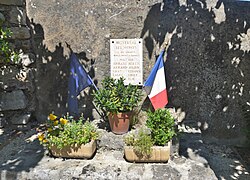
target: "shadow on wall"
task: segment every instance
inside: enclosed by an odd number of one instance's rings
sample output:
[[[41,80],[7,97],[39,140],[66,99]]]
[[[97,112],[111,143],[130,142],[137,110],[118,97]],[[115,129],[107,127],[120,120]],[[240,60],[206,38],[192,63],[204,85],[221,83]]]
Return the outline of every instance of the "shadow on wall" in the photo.
[[[151,50],[156,40],[158,46],[163,46],[165,42],[170,42],[167,50],[167,56],[165,64],[168,90],[169,100],[169,106],[177,109],[176,113],[182,115],[182,119],[184,124],[196,130],[200,128],[203,136],[212,141],[228,143],[229,144],[242,144],[244,140],[244,135],[243,130],[247,121],[249,121],[249,117],[246,117],[246,112],[250,111],[250,85],[249,81],[250,77],[250,45],[249,41],[250,27],[250,2],[241,2],[222,0],[217,1],[195,0],[180,1],[178,0],[164,0],[162,4],[157,4],[151,7],[144,24],[141,36],[145,41],[145,45],[149,53],[149,57],[153,57]],[[215,172],[218,178],[223,176],[227,179],[232,178],[237,163],[228,164],[228,169],[232,169],[232,171],[223,173],[215,169],[218,167],[211,158],[207,159],[208,163]],[[196,146],[192,147],[188,145],[181,149],[187,157],[188,155],[187,150],[190,149],[197,154],[206,158],[203,151]],[[201,139],[197,139],[197,144],[201,144]],[[156,23],[153,27],[151,24],[152,20]],[[161,10],[160,16],[156,13]]]
[[[45,122],[49,113],[53,112],[59,116],[66,115],[67,109],[67,103],[69,68],[69,56],[64,54],[70,53],[70,49],[64,49],[63,44],[59,43],[53,52],[48,50],[44,43],[44,31],[42,25],[34,23],[33,20],[29,21],[29,25],[33,31],[33,49],[36,55],[36,72],[35,79],[37,103],[36,110],[36,117],[39,122]],[[44,155],[44,149],[39,143],[38,139],[32,140],[29,136],[33,134],[32,138],[37,133],[35,129],[31,129],[28,133],[21,134],[20,137],[14,137],[15,134],[7,134],[4,136],[0,131],[0,136],[2,139],[9,136],[14,139],[9,139],[5,141],[12,141],[8,144],[0,144],[1,157],[0,160],[0,167],[1,177],[4,179],[18,179],[20,176],[20,172],[28,172],[33,168],[37,166],[38,162],[40,162]],[[78,101],[79,105],[79,112],[83,112],[86,119],[88,118],[93,119],[92,113],[93,105],[89,103],[93,101],[90,95],[93,89],[91,87],[88,91],[82,92],[80,100]],[[85,52],[78,53],[75,53],[87,70],[92,78],[95,77],[95,72],[93,68],[95,61],[87,58]],[[11,76],[16,73],[16,70],[10,70],[6,68],[6,76]],[[10,147],[14,145],[17,147]]]
[[[33,45],[36,56],[37,54],[36,63],[37,67],[36,78],[36,92],[37,102],[36,117],[38,121],[42,122],[46,121],[49,113],[54,113],[57,115],[66,115],[67,111],[68,82],[69,74],[69,57],[70,51],[66,46],[61,43],[58,44],[53,52],[49,51],[45,44],[43,43],[44,39],[44,34],[43,27],[39,24],[34,23],[32,19],[29,24],[33,30]],[[82,92],[80,100],[78,100],[79,108],[79,112],[82,112],[85,118],[93,119],[92,111],[94,107],[93,104],[89,103],[91,100],[90,93],[92,92],[92,88],[87,92]],[[91,78],[95,77],[95,72],[93,66],[95,61],[87,58],[85,52],[76,53],[74,52],[89,74]]]
[[[170,105],[180,109],[186,114],[185,121],[195,121],[195,124],[204,130],[203,134],[212,134],[218,132],[214,135],[218,138],[230,138],[235,137],[235,134],[241,136],[240,130],[244,125],[244,113],[241,111],[242,107],[248,105],[249,110],[250,86],[247,82],[250,76],[249,70],[250,68],[249,55],[250,57],[248,36],[250,23],[250,3],[246,2],[218,2],[214,4],[208,4],[204,1],[188,0],[186,4],[182,4],[177,0],[165,0],[161,12],[161,16],[156,17],[156,12],[162,6],[159,4],[154,5],[148,15],[141,35],[144,39],[149,52],[153,41],[156,39],[160,46],[170,38],[170,44],[167,50],[166,73],[169,93]],[[150,21],[153,17],[155,22],[159,22],[160,25],[150,26]],[[151,58],[152,53],[148,54]]]

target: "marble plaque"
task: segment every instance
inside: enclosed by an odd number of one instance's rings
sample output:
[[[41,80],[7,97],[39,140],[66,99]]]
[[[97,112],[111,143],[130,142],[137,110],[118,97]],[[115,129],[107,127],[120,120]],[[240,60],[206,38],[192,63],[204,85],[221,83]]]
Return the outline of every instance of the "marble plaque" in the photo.
[[[110,53],[111,73],[111,77],[118,79],[121,77],[125,77],[125,84],[139,85],[143,85],[143,52],[142,39],[111,39],[110,42]]]

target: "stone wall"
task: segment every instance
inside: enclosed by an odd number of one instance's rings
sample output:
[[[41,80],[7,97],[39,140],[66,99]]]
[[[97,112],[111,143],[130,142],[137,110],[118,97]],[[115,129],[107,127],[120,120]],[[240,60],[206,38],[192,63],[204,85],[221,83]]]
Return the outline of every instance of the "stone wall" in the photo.
[[[250,3],[244,2],[213,0],[193,0],[189,1],[183,0],[132,0],[128,1],[122,0],[99,1],[95,0],[76,0],[72,1],[64,0],[33,0],[26,2],[27,18],[8,18],[6,23],[12,19],[13,28],[17,28],[20,32],[16,34],[25,38],[20,41],[16,40],[16,46],[26,46],[29,51],[31,45],[36,57],[35,65],[31,65],[31,71],[33,66],[37,69],[34,77],[36,97],[37,101],[36,106],[30,106],[34,101],[28,98],[33,97],[33,90],[22,89],[15,94],[25,97],[19,105],[27,112],[31,112],[30,108],[35,107],[35,116],[38,121],[44,121],[49,113],[65,114],[67,107],[67,90],[69,62],[69,50],[66,46],[65,41],[69,44],[98,86],[103,77],[109,74],[109,38],[143,38],[144,42],[143,56],[144,70],[144,80],[146,79],[160,49],[168,42],[167,51],[166,72],[169,100],[168,106],[174,109],[178,120],[194,128],[201,128],[204,136],[212,140],[222,140],[226,143],[241,143],[244,139],[244,132],[245,122],[250,119],[244,115],[250,110],[249,106],[250,92],[249,81],[250,73],[249,54],[250,45],[249,41]],[[87,117],[92,119],[98,117],[92,103],[91,88],[81,93],[79,104],[79,109]],[[26,14],[23,1],[2,1],[1,11],[4,16],[11,12]],[[27,23],[31,29],[32,42],[29,38],[30,34],[24,32]],[[13,5],[18,2],[17,6],[18,10],[14,9]],[[34,87],[30,80],[30,87]]]
[[[185,123],[203,129],[203,135],[211,140],[217,141],[219,139],[231,144],[243,142],[246,129],[245,125],[246,121],[250,121],[250,117],[246,114],[250,109],[250,85],[249,81],[250,77],[250,28],[250,2],[244,2],[209,0],[205,1],[179,1],[179,4],[174,1],[165,1],[161,18],[161,41],[170,37],[171,44],[168,48],[168,59],[166,64],[168,87],[170,96],[171,104],[181,112],[185,114]]]
[[[105,75],[109,75],[109,38],[144,38],[144,81],[155,61],[155,57],[166,42],[170,42],[167,49],[166,71],[169,95],[169,106],[174,108],[179,120],[195,128],[202,128],[204,136],[227,140],[225,142],[234,143],[233,140],[243,140],[243,129],[246,119],[244,115],[249,108],[249,60],[249,18],[249,4],[242,2],[212,0],[202,1],[195,0],[191,1],[180,0],[170,1],[143,0],[123,1],[119,0],[105,1],[67,1],[34,0],[27,3],[28,15],[34,30],[34,41],[38,56],[37,63],[38,70],[37,79],[39,89],[37,89],[38,105],[37,118],[52,111],[59,113],[65,113],[66,106],[68,63],[68,50],[64,42],[68,42],[73,50],[81,59],[86,68],[98,85]],[[89,92],[85,90],[80,101],[80,109],[86,116],[94,118],[94,110]]]
[[[93,78],[99,87],[100,83],[104,76],[108,76],[110,71],[109,60],[109,39],[114,38],[140,38],[146,16],[153,5],[160,2],[159,0],[135,1],[137,0],[127,1],[116,0],[108,1],[89,1],[75,0],[74,2],[65,0],[57,1],[43,0],[45,1],[33,0],[27,2],[27,12],[30,23],[33,30],[34,48],[37,55],[37,59],[36,63],[37,69],[36,81],[38,105],[37,110],[37,117],[39,121],[43,121],[49,113],[53,111],[57,114],[65,114],[67,103],[67,85],[69,73],[69,50],[66,46],[66,41],[79,58],[92,78]],[[83,112],[85,116],[91,119],[98,117],[93,106],[91,94],[87,89],[82,94],[79,105],[80,112]],[[144,47],[144,77],[149,73],[149,69],[154,63],[154,59],[149,61],[147,49]]]
[[[0,14],[2,25],[0,26],[10,28],[13,34],[10,40],[11,45],[16,51],[21,53],[20,56],[20,65],[15,65],[1,64],[0,71],[1,69],[0,80],[0,127],[10,127],[16,129],[25,129],[29,128],[29,123],[35,111],[35,103],[36,105],[35,95],[34,78],[35,56],[32,52],[31,40],[31,36],[30,29],[27,22],[26,9],[25,1],[21,0],[0,0]]]

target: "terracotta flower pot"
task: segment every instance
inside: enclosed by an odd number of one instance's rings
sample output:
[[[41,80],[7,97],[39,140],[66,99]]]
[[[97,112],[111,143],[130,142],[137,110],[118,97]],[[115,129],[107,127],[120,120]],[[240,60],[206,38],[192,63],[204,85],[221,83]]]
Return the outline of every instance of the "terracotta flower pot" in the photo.
[[[125,159],[130,162],[167,162],[169,160],[170,156],[170,152],[171,142],[167,142],[169,143],[165,146],[153,146],[152,148],[152,152],[150,156],[146,156],[140,157],[134,152],[134,148],[131,146],[125,146],[124,149]]]
[[[108,117],[111,130],[114,134],[122,134],[127,133],[129,129],[130,119],[132,114],[129,112],[122,112],[124,113],[112,114],[110,113]]]
[[[78,145],[66,146],[61,149],[59,149],[55,146],[52,146],[50,150],[51,154],[56,157],[71,158],[78,158],[87,159],[91,158],[96,150],[96,141],[92,140],[92,141],[84,145]]]

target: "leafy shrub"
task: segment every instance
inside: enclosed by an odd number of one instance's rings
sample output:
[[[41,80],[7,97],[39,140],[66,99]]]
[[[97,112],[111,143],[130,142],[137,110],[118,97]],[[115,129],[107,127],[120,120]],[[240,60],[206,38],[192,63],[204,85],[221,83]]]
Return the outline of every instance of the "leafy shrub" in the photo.
[[[154,112],[150,111],[147,112],[147,119],[146,123],[147,127],[151,129],[151,135],[155,145],[159,145],[162,146],[166,144],[168,142],[176,135],[175,128],[175,123],[174,119],[170,113],[169,110],[165,109],[158,109]]]
[[[103,88],[98,91],[94,92],[93,97],[94,95],[94,101],[97,106],[106,112],[114,114],[116,114],[119,112],[125,112],[132,111],[134,107],[136,107],[141,99],[141,92],[138,88],[137,86],[134,86],[130,84],[126,86],[124,83],[124,78],[117,79],[117,80],[110,77],[105,77],[103,81],[102,82],[102,87]]]

